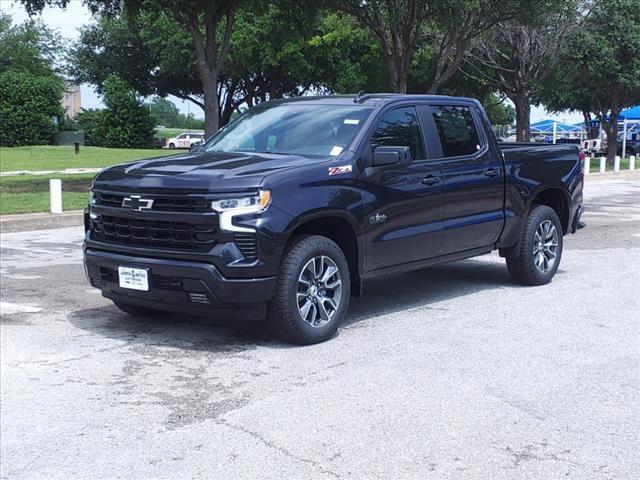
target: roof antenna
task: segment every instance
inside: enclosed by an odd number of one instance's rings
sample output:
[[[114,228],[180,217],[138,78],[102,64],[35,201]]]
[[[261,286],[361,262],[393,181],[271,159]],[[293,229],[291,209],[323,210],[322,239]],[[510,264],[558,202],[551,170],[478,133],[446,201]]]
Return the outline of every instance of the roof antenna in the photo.
[[[359,91],[353,101],[355,102],[353,103],[363,103],[365,100],[369,98],[369,95],[365,94],[365,92],[366,91],[363,90]]]

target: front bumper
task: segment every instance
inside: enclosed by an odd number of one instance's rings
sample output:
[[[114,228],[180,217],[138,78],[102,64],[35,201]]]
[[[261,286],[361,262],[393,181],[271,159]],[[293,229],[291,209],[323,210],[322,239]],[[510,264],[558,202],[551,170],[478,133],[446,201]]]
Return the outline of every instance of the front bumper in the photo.
[[[271,299],[275,286],[275,277],[231,279],[224,277],[214,265],[199,262],[140,257],[87,248],[84,252],[85,269],[92,286],[101,289],[104,297],[131,304],[144,306],[161,310],[186,311],[200,313],[214,307],[230,307],[245,306],[249,307],[264,304]],[[118,280],[118,266],[149,269],[150,291],[139,291],[120,288]]]

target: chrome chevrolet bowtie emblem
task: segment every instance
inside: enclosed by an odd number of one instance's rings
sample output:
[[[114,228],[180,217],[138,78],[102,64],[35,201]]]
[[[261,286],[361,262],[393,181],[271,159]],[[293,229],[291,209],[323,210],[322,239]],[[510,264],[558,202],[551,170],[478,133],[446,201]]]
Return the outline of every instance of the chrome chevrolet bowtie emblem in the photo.
[[[152,208],[154,201],[153,199],[145,199],[138,195],[132,195],[128,197],[125,197],[122,202],[122,206],[130,208],[131,210],[138,211],[149,210]]]

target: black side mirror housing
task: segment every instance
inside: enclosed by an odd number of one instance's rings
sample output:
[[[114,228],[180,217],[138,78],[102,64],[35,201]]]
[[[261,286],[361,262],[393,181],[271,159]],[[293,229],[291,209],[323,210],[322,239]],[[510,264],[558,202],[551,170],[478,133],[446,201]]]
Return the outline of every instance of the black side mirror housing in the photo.
[[[372,165],[374,168],[397,165],[404,166],[411,164],[413,160],[410,147],[406,146],[378,146],[373,149]]]

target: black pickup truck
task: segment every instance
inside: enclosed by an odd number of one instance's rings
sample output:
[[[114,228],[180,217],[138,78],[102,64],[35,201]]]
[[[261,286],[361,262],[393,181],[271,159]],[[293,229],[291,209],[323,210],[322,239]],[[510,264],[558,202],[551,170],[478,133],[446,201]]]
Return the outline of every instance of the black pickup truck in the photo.
[[[346,314],[350,295],[360,296],[366,279],[499,251],[515,281],[533,286],[550,282],[560,264],[564,236],[581,227],[583,173],[579,150],[573,145],[498,144],[482,106],[476,100],[441,96],[360,94],[356,96],[307,97],[267,102],[250,110],[212,136],[196,152],[135,162],[104,169],[94,180],[86,216],[85,265],[89,281],[126,313],[143,316],[165,311],[210,315],[228,308],[264,317],[279,338],[302,344],[323,341],[334,334]]]

